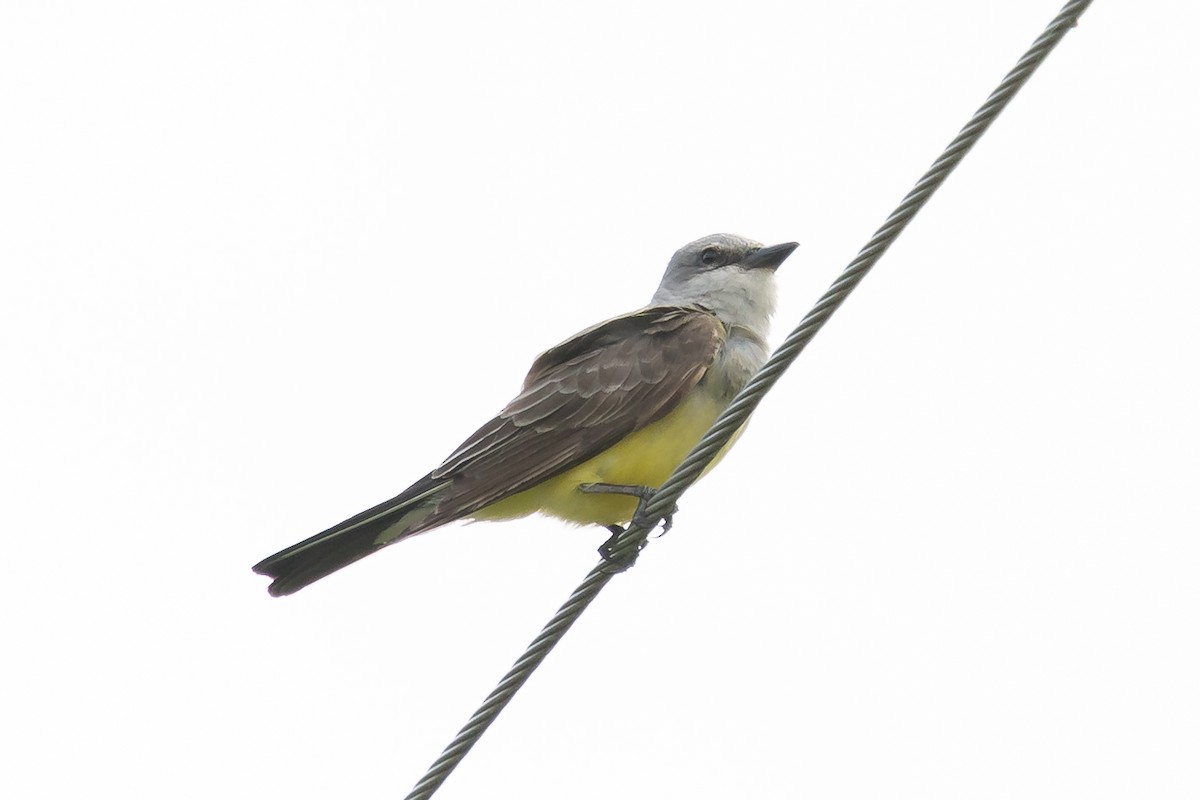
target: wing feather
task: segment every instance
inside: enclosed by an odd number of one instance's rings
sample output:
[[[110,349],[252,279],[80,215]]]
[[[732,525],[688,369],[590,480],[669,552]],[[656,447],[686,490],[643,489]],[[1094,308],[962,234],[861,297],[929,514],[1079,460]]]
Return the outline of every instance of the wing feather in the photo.
[[[449,479],[453,486],[440,498],[437,510],[420,527],[426,529],[469,514],[493,502],[531,487],[603,452],[629,434],[661,418],[686,397],[704,375],[725,340],[726,329],[712,313],[700,308],[664,306],[653,307],[599,324],[543,353],[533,364],[520,394],[494,418],[469,437],[430,477],[436,480]]]

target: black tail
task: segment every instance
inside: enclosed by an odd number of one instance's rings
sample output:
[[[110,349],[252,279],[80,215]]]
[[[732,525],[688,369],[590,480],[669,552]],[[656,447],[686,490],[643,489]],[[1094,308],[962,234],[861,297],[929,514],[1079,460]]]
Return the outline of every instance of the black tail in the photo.
[[[268,557],[254,566],[253,571],[274,578],[267,591],[274,596],[288,595],[390,544],[439,524],[429,519],[435,508],[438,493],[445,485],[427,476],[398,496],[365,511],[331,528]],[[381,543],[380,536],[394,526],[399,526],[397,530],[388,532],[386,539]]]

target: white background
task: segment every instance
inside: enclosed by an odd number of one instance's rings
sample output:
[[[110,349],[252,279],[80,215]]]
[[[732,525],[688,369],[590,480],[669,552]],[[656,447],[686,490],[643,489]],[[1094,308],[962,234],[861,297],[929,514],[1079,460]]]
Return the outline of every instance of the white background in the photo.
[[[60,3],[11,0],[0,8],[0,293],[3,660],[0,795],[16,798],[402,797],[590,568],[605,533],[542,520],[455,527],[396,546],[287,599],[270,599],[253,562],[402,490],[511,397],[534,354],[594,321],[644,304],[676,247],[716,230],[803,245],[783,267],[776,341],[798,321],[1058,10],[1057,0],[821,3]],[[733,455],[683,499],[675,530],[609,586],[438,794],[439,798],[929,798],[1196,797],[1200,792],[1200,557],[1197,218],[1196,3],[1100,0],[765,402]]]

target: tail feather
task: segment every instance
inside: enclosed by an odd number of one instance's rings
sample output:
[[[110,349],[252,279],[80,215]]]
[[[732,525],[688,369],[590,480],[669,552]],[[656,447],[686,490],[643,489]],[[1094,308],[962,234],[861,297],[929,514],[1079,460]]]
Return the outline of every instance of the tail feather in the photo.
[[[446,481],[436,481],[427,476],[401,494],[261,561],[252,568],[255,572],[273,578],[268,590],[272,596],[288,595],[388,545],[432,527],[428,522],[435,509],[439,492],[446,487]]]

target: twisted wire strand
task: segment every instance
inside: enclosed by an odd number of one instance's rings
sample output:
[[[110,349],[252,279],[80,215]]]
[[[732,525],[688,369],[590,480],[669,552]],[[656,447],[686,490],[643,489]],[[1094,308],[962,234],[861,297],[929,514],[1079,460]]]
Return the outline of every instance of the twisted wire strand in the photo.
[[[805,317],[732,402],[612,547],[612,559],[617,562],[634,559],[652,530],[750,416],[764,396],[881,257],[1063,37],[1075,24],[1093,0],[1070,0],[981,107]],[[541,662],[620,568],[607,561],[596,565],[413,789],[404,800],[424,800],[432,796]]]
[[[657,521],[670,511],[681,494],[692,485],[715,456],[746,421],[765,395],[907,226],[1067,32],[1073,27],[1092,0],[1071,0],[1060,12],[894,211],[795,329],[717,419],[711,428],[657,492],[643,511],[645,521]],[[631,529],[618,542],[617,549],[628,539],[644,539],[645,533]]]

